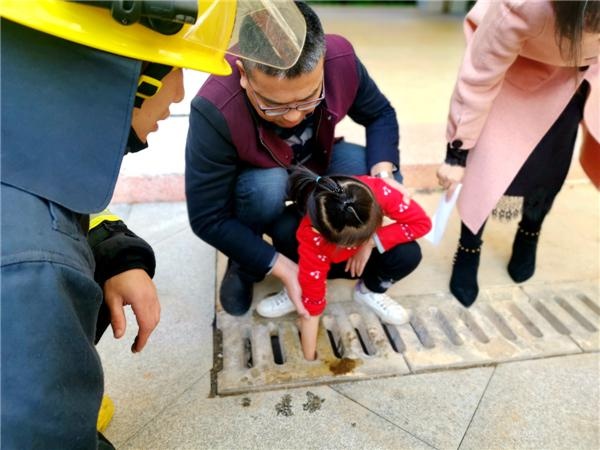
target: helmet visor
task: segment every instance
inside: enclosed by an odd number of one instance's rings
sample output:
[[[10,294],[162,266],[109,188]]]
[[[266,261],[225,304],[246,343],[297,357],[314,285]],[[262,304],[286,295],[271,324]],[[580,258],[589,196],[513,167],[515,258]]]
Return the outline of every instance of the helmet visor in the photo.
[[[200,8],[197,22],[190,27],[184,37],[186,40],[210,49],[233,55],[259,63],[281,69],[288,69],[295,64],[301,53],[306,35],[306,24],[305,19],[292,0],[213,0],[209,2],[199,1]],[[224,10],[230,11],[229,17],[224,17]],[[223,42],[229,42],[229,48],[223,48]],[[229,3],[229,8],[223,8],[223,3]],[[227,32],[232,33],[228,36],[222,36]],[[237,6],[231,9],[231,3]],[[218,16],[218,22],[213,21]]]

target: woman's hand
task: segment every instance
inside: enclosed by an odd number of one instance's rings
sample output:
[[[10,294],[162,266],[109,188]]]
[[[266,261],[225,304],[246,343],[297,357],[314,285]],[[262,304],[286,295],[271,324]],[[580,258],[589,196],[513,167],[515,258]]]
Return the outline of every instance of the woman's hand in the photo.
[[[465,168],[459,165],[450,165],[444,162],[438,169],[437,174],[438,182],[442,188],[448,190],[448,197],[450,197],[454,191],[457,185],[461,183],[464,176]]]

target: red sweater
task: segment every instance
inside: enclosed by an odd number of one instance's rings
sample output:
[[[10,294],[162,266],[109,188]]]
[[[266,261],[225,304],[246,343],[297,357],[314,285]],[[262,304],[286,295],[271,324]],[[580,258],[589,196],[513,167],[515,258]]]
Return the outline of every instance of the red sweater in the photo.
[[[302,220],[296,234],[299,245],[299,281],[302,291],[302,302],[311,315],[320,315],[326,307],[326,287],[327,275],[331,264],[345,261],[358,252],[359,247],[340,247],[325,240],[323,236],[314,229],[307,214]],[[380,227],[376,233],[385,251],[397,245],[411,241],[423,236],[431,229],[431,221],[419,204],[412,200],[408,205],[404,203],[402,194],[390,186],[382,179],[368,176],[358,176],[357,178],[370,187],[385,216],[394,222]]]

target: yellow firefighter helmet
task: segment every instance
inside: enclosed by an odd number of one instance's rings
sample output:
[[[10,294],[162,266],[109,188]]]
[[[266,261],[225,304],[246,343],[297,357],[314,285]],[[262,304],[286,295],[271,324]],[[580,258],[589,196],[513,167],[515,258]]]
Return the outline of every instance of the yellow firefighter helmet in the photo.
[[[25,26],[71,41],[108,52],[132,58],[176,67],[187,68],[220,75],[228,75],[232,71],[223,56],[228,53],[279,68],[290,68],[297,60],[303,47],[306,30],[304,19],[292,0],[180,0],[160,1],[154,0],[136,1],[10,0],[1,0],[0,5],[0,16]],[[260,39],[260,46],[270,46],[269,52],[263,49],[241,50],[237,42],[241,25],[249,20],[260,29],[264,39]]]

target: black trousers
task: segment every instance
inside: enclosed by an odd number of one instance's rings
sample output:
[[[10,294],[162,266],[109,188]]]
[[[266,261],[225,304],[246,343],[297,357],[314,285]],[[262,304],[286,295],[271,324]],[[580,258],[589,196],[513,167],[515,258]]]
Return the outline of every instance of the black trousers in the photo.
[[[590,87],[588,82],[585,80],[552,126],[542,138],[521,168],[507,189],[506,194],[527,197],[533,195],[538,191],[544,190],[554,197],[560,190],[566,178],[572,159],[578,128],[583,116],[584,107]]]

